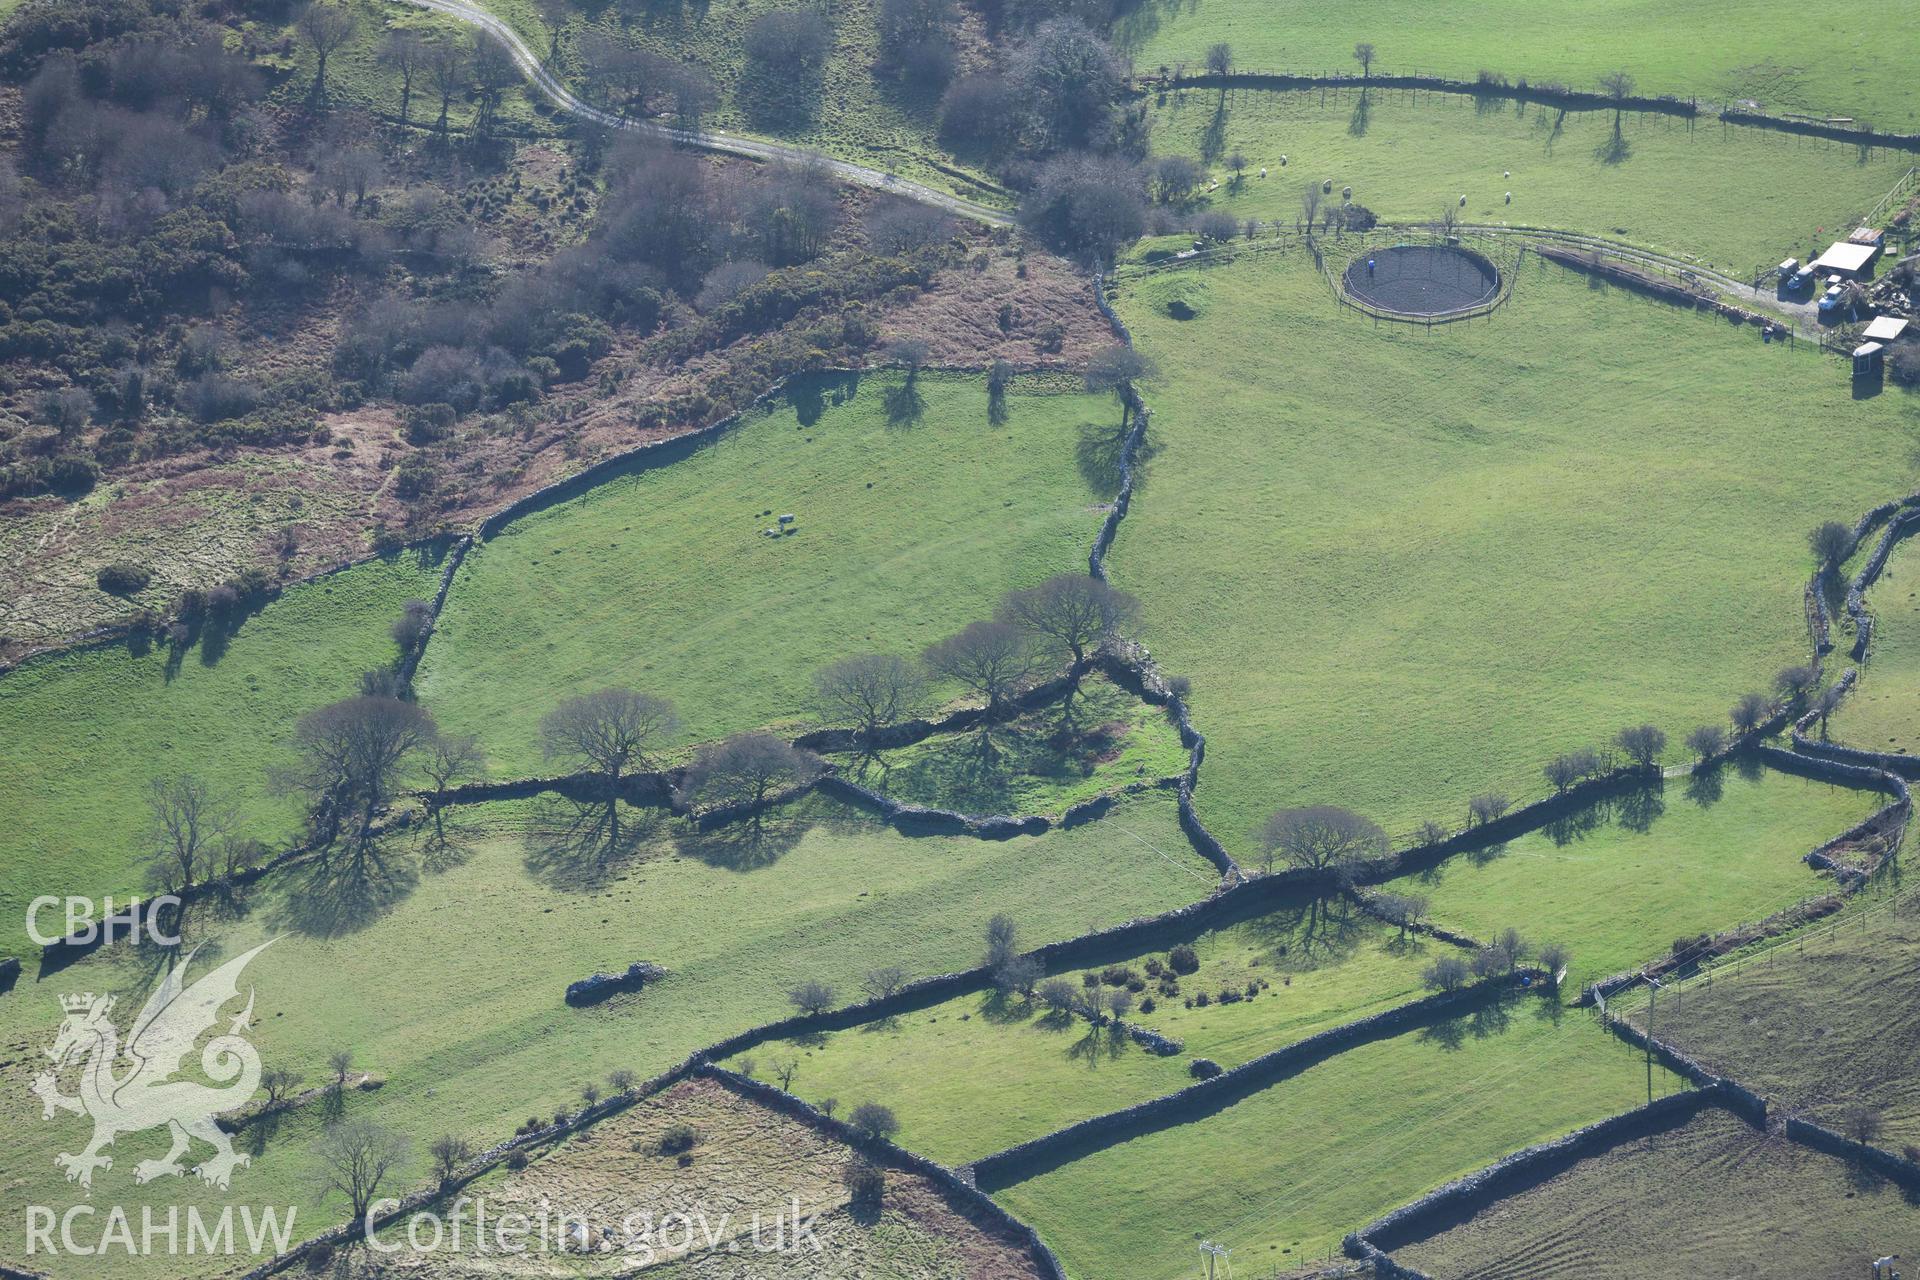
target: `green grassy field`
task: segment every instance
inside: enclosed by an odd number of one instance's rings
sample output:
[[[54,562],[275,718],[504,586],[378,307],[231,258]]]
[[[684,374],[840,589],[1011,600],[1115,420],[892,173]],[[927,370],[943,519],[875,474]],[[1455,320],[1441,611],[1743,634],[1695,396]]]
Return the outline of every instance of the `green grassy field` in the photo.
[[[1911,1257],[1920,1244],[1920,1220],[1899,1188],[1823,1154],[1759,1132],[1725,1113],[1708,1111],[1682,1128],[1628,1144],[1577,1165],[1546,1182],[1483,1210],[1465,1224],[1395,1252],[1395,1258],[1438,1280],[1529,1280],[1539,1277],[1631,1275],[1649,1280],[1681,1280],[1706,1274],[1732,1274],[1763,1280],[1851,1280],[1875,1258],[1891,1253]]]
[[[1584,1018],[1528,998],[1505,1010],[1454,1021],[1347,1052],[1208,1117],[1132,1139],[1000,1191],[995,1197],[1042,1233],[1077,1278],[1120,1276],[1165,1280],[1193,1275],[1197,1239],[1209,1239],[1232,1248],[1236,1274],[1327,1257],[1343,1233],[1501,1155],[1625,1109],[1646,1096],[1642,1064]],[[1656,1090],[1671,1090],[1674,1080],[1656,1076]]]
[[[1250,853],[1252,830],[1277,806],[1343,803],[1404,834],[1426,819],[1462,826],[1468,797],[1493,788],[1520,800],[1545,793],[1539,766],[1567,748],[1604,743],[1621,725],[1653,719],[1678,743],[1696,723],[1721,720],[1737,697],[1808,654],[1800,589],[1811,569],[1804,532],[1825,518],[1847,518],[1907,486],[1916,404],[1897,392],[1853,402],[1844,370],[1807,352],[1763,346],[1752,332],[1605,288],[1528,257],[1511,300],[1488,321],[1433,330],[1373,323],[1341,310],[1303,252],[1266,250],[1213,269],[1152,272],[1123,279],[1118,307],[1163,373],[1146,391],[1156,413],[1141,487],[1110,561],[1114,581],[1146,601],[1145,638],[1166,671],[1193,680],[1192,710],[1210,745],[1197,800],[1202,818],[1231,848]],[[1197,313],[1183,322],[1166,310],[1177,294]]]
[[[1770,949],[1763,957],[1714,976],[1710,985],[1698,978],[1670,986],[1656,1009],[1656,1033],[1710,1066],[1767,1096],[1775,1106],[1843,1131],[1856,1107],[1878,1112],[1885,1128],[1877,1143],[1893,1151],[1920,1140],[1920,1101],[1909,1086],[1904,1067],[1920,1034],[1920,1013],[1908,998],[1920,973],[1920,903],[1909,888],[1894,911],[1889,900],[1876,901],[1861,917],[1807,927],[1795,943]],[[1633,1021],[1645,1026],[1645,1001],[1637,992],[1629,1000]]]
[[[1867,750],[1906,755],[1913,749],[1920,726],[1920,593],[1913,578],[1920,572],[1920,547],[1909,538],[1896,545],[1879,580],[1868,593],[1867,604],[1875,619],[1869,660],[1860,670],[1860,680],[1828,724],[1830,739]]]
[[[1638,92],[1721,100],[1756,99],[1770,111],[1841,113],[1893,130],[1914,130],[1920,121],[1904,70],[1920,52],[1914,34],[1871,5],[1851,2],[1823,10],[1815,23],[1805,10],[1781,0],[1735,3],[1731,0],[1606,0],[1545,14],[1524,0],[1472,0],[1444,6],[1397,0],[1355,9],[1288,0],[1143,0],[1118,29],[1138,66],[1146,69],[1181,61],[1198,70],[1211,43],[1229,41],[1240,68],[1359,74],[1352,54],[1357,41],[1376,44],[1376,73],[1419,72],[1471,79],[1483,68],[1538,84],[1554,81],[1589,89],[1604,75],[1623,68],[1635,77]]]
[[[1220,184],[1206,207],[1293,227],[1306,186],[1332,180],[1334,205],[1349,186],[1354,200],[1386,219],[1429,221],[1449,206],[1463,222],[1568,228],[1702,258],[1743,280],[1789,256],[1813,256],[1866,213],[1904,176],[1916,157],[1886,150],[1865,154],[1843,144],[1658,116],[1629,116],[1615,147],[1609,112],[1566,113],[1533,104],[1498,102],[1487,110],[1464,96],[1392,91],[1320,93],[1191,90],[1168,96],[1153,113],[1155,149],[1206,159]],[[1244,180],[1235,185],[1224,159],[1238,152],[1249,164]]]
[[[124,645],[84,648],[38,658],[0,677],[0,772],[7,777],[7,830],[0,843],[0,954],[26,955],[25,910],[29,899],[44,894],[124,895],[142,888],[141,857],[148,781],[178,773],[198,774],[242,811],[244,833],[273,843],[294,831],[294,806],[269,794],[268,768],[291,761],[285,746],[298,715],[355,690],[362,671],[392,663],[396,650],[387,630],[409,599],[433,596],[440,568],[409,551],[295,587],[243,623],[224,645],[196,644],[174,665],[164,644],[137,656]]]
[[[1172,1092],[1191,1083],[1185,1064],[1197,1055],[1231,1067],[1324,1030],[1423,995],[1419,975],[1437,944],[1398,941],[1394,931],[1351,909],[1345,902],[1303,899],[1279,911],[1201,934],[1193,940],[1201,968],[1178,979],[1179,996],[1162,995],[1137,956],[1125,965],[1146,980],[1150,1011],[1139,1000],[1127,1019],[1185,1043],[1181,1055],[1158,1057],[1111,1028],[1093,1029],[1084,1019],[1051,1014],[1035,1002],[985,993],[966,996],[923,1011],[754,1053],[762,1075],[789,1058],[800,1062],[792,1088],[811,1102],[833,1097],[846,1106],[872,1098],[893,1107],[902,1123],[901,1143],[945,1162],[966,1162],[1091,1116]],[[1266,986],[1254,997],[1223,1004],[1215,998],[1221,990],[1241,991],[1257,980]],[[1081,988],[1084,973],[1070,970],[1065,976]],[[1192,1004],[1201,991],[1210,997],[1204,1008]]]
[[[1884,797],[1769,770],[1728,768],[1705,780],[1671,780],[1663,792],[1631,795],[1479,854],[1457,856],[1430,872],[1403,877],[1382,887],[1390,891],[1426,896],[1433,921],[1484,940],[1511,926],[1535,943],[1559,941],[1573,953],[1567,990],[1665,955],[1675,939],[1755,921],[1832,886],[1800,860],[1802,855],[1883,805]]]
[[[814,382],[691,457],[607,481],[576,499],[520,519],[467,557],[422,668],[419,693],[446,725],[480,734],[504,774],[539,770],[538,721],[562,697],[584,689],[621,682],[674,700],[691,741],[805,716],[817,666],[851,653],[881,651],[916,657],[922,647],[991,610],[1002,592],[1083,567],[1108,492],[1076,465],[1076,449],[1118,420],[1110,402],[1028,386],[1011,393],[1008,423],[989,427],[983,379],[923,375],[924,418],[909,426],[888,421],[897,375]],[[762,536],[786,512],[797,516],[790,537]]]
[[[289,872],[254,893],[242,918],[209,920],[192,931],[212,955],[232,956],[275,935],[279,938],[248,970],[263,1061],[321,1079],[329,1052],[349,1046],[360,1068],[385,1076],[386,1086],[347,1105],[413,1137],[424,1177],[424,1144],[447,1130],[489,1145],[527,1117],[577,1102],[577,1089],[623,1066],[646,1077],[718,1038],[791,1012],[784,993],[803,979],[820,977],[852,1000],[865,970],[892,963],[917,976],[976,964],[988,915],[1013,912],[1034,944],[1175,906],[1196,896],[1197,857],[1177,866],[1132,842],[1115,842],[1106,823],[1002,842],[953,837],[908,838],[836,806],[817,804],[782,811],[761,842],[748,847],[737,830],[693,837],[664,822],[638,858],[588,882],[527,843],[534,808],[514,803],[461,814],[466,856],[434,872],[396,848],[391,870],[363,889],[338,876]],[[78,1149],[83,1122],[43,1123],[28,1086],[60,1017],[55,992],[119,991],[127,1018],[152,975],[143,956],[123,947],[96,954],[42,984],[25,984],[0,1002],[0,1126],[16,1136],[0,1159],[0,1176],[19,1203],[62,1205],[76,1198],[52,1163],[53,1152]],[[300,1205],[302,1235],[327,1225],[340,1210],[313,1204],[311,1142],[325,1117],[315,1107],[285,1119],[233,1185],[247,1203]],[[218,1203],[218,1193],[166,1180],[135,1188],[132,1164],[165,1144],[152,1134],[123,1138],[95,1191],[124,1203]],[[568,982],[642,958],[664,963],[672,974],[643,992],[580,1011],[561,1003]],[[1175,855],[1182,851],[1171,799],[1153,795],[1128,804],[1116,817]],[[109,1274],[181,1275],[182,1259],[115,1263]],[[0,1255],[21,1262],[21,1222],[6,1223]],[[59,1274],[89,1274],[84,1260],[64,1259]]]
[[[655,52],[693,66],[712,79],[720,97],[705,127],[774,138],[992,203],[1006,201],[1006,191],[983,172],[950,156],[935,138],[939,95],[875,70],[880,53],[876,3],[860,0],[827,7],[834,33],[833,45],[813,84],[781,83],[778,90],[792,99],[776,111],[743,50],[747,29],[762,14],[792,6],[769,0],[737,0],[724,4],[652,4],[638,17],[622,18],[618,8],[563,0],[541,5],[529,0],[486,0],[486,7],[513,25],[535,50],[548,53],[558,24],[561,54],[554,67],[579,95],[591,101],[574,48],[579,37],[598,29],[622,35]]]
[[[1189,756],[1167,715],[1098,675],[1089,677],[1069,707],[1049,705],[993,729],[990,739],[994,755],[985,755],[977,732],[942,735],[865,760],[851,753],[840,761],[860,781],[902,801],[978,814],[1058,814],[1073,805],[1125,787],[1159,782],[1185,773]]]

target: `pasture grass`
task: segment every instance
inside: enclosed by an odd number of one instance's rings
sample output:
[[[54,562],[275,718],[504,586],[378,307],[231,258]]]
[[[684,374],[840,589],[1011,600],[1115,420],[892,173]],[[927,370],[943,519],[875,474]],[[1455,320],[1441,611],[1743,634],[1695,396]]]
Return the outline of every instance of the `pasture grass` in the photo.
[[[1899,132],[1920,130],[1920,112],[1907,89],[1906,69],[1920,51],[1915,35],[1873,6],[1853,0],[1823,11],[1818,27],[1810,26],[1804,9],[1781,0],[1734,4],[1726,0],[1605,0],[1552,14],[1550,21],[1525,0],[1472,0],[1447,7],[1401,0],[1356,9],[1297,0],[1146,0],[1118,25],[1119,38],[1142,70],[1183,61],[1198,71],[1210,44],[1226,41],[1241,69],[1358,75],[1353,49],[1361,40],[1376,44],[1375,73],[1426,73],[1470,80],[1483,68],[1540,85],[1554,80],[1585,90],[1618,68],[1634,75],[1637,93],[1701,98],[1705,103],[1753,98],[1773,112],[1839,113]]]
[[[1844,368],[1806,351],[1763,346],[1751,331],[1601,286],[1527,256],[1511,299],[1488,320],[1429,329],[1368,321],[1342,310],[1302,249],[1245,253],[1225,266],[1128,272],[1119,285],[1118,309],[1162,374],[1145,389],[1155,414],[1139,490],[1109,562],[1113,581],[1145,601],[1145,637],[1166,672],[1192,679],[1192,712],[1210,747],[1195,801],[1207,826],[1243,855],[1264,815],[1281,806],[1333,802],[1364,812],[1399,836],[1426,820],[1462,827],[1471,795],[1497,789],[1518,802],[1546,793],[1539,767],[1559,751],[1607,742],[1622,725],[1654,721],[1670,735],[1672,761],[1693,725],[1722,721],[1738,696],[1808,655],[1801,589],[1811,569],[1805,531],[1907,489],[1916,402],[1897,391],[1855,402]],[[1171,316],[1175,291],[1193,319]]]
[[[902,1123],[901,1143],[949,1164],[973,1160],[1080,1120],[1172,1092],[1191,1083],[1186,1063],[1203,1056],[1229,1068],[1339,1024],[1355,1020],[1422,995],[1419,973],[1441,944],[1398,939],[1395,931],[1352,909],[1345,900],[1300,897],[1277,910],[1194,936],[1199,969],[1176,979],[1177,995],[1165,995],[1138,955],[1118,963],[1146,984],[1127,1020],[1184,1043],[1179,1055],[1156,1056],[1113,1026],[1095,1028],[1083,1017],[1048,1012],[1038,1001],[981,992],[866,1025],[754,1051],[762,1076],[783,1062],[798,1061],[792,1089],[813,1103],[836,1097],[844,1107],[872,1099],[891,1106]],[[1063,972],[1077,990],[1110,966]],[[1257,982],[1258,993],[1226,1003],[1216,997],[1230,990],[1238,997]]]
[[[940,735],[866,759],[853,752],[841,757],[858,781],[902,801],[975,814],[1059,814],[1073,805],[1123,788],[1152,786],[1185,773],[1189,757],[1165,711],[1139,700],[1101,675],[1087,677],[1071,704],[1055,703],[991,728],[991,756],[984,751],[978,730]]]
[[[1388,220],[1431,220],[1447,207],[1464,223],[1554,227],[1607,236],[1702,259],[1745,281],[1789,255],[1814,257],[1879,202],[1916,161],[1911,153],[1883,150],[1864,152],[1847,144],[1657,115],[1627,115],[1616,138],[1611,111],[1569,112],[1532,103],[1497,101],[1487,106],[1464,96],[1401,91],[1283,92],[1192,89],[1166,95],[1152,113],[1155,149],[1201,157],[1221,184],[1203,206],[1293,228],[1307,187],[1333,183],[1326,203],[1337,206],[1350,186],[1353,200]],[[1249,165],[1236,183],[1224,158],[1239,153]],[[1755,192],[1756,175],[1764,174],[1765,198]]]
[[[1421,1194],[1513,1151],[1625,1109],[1644,1097],[1647,1083],[1641,1063],[1587,1020],[1546,1001],[1524,999],[1342,1053],[1218,1112],[1124,1141],[995,1192],[998,1200],[1043,1234],[1076,1278],[1123,1276],[1162,1280],[1192,1275],[1197,1240],[1212,1240],[1232,1248],[1236,1274],[1323,1258],[1337,1251],[1340,1235]],[[1666,1092],[1677,1082],[1661,1074],[1654,1086]]]
[[[1534,943],[1559,942],[1571,949],[1569,990],[1666,955],[1675,940],[1754,921],[1832,887],[1800,860],[1803,854],[1870,814],[1886,797],[1768,769],[1726,767],[1704,776],[1673,780],[1663,789],[1629,793],[1485,851],[1453,857],[1436,868],[1388,882],[1384,889],[1427,897],[1432,921],[1486,941],[1510,926]]]
[[[28,901],[43,894],[124,895],[141,890],[147,788],[153,779],[184,773],[198,775],[240,812],[242,833],[274,844],[294,834],[294,804],[270,793],[268,770],[293,759],[287,743],[299,715],[356,690],[362,671],[388,665],[398,656],[387,630],[409,599],[432,597],[441,567],[433,558],[409,550],[290,588],[224,637],[202,638],[175,659],[164,642],[139,652],[126,643],[81,647],[34,659],[0,677],[0,773],[6,777],[7,823],[0,844],[0,954],[26,955],[25,915]]]
[[[1920,546],[1910,537],[1896,545],[1881,576],[1868,592],[1866,604],[1875,619],[1869,661],[1860,667],[1860,678],[1828,723],[1830,738],[1864,750],[1900,755],[1912,753],[1920,726],[1920,594],[1915,580],[1920,577]]]
[[[446,1131],[486,1147],[526,1119],[578,1103],[578,1089],[624,1067],[646,1078],[704,1044],[791,1012],[785,992],[806,978],[824,979],[850,1001],[865,970],[892,963],[919,977],[976,964],[988,915],[1012,912],[1035,944],[1175,907],[1195,896],[1199,858],[1180,868],[1095,824],[1006,841],[908,836],[818,799],[785,809],[750,843],[738,829],[697,835],[658,817],[634,856],[588,877],[551,856],[538,804],[515,802],[456,812],[452,846],[436,852],[390,844],[380,862],[358,873],[346,861],[271,876],[234,913],[195,912],[187,941],[206,945],[194,969],[277,936],[245,975],[257,992],[254,1038],[266,1063],[322,1080],[328,1054],[343,1046],[387,1084],[375,1093],[350,1093],[345,1107],[411,1136],[417,1149],[411,1176],[425,1178],[424,1144]],[[55,993],[85,990],[119,992],[123,1029],[162,961],[123,946],[95,953],[45,982],[26,981],[0,1002],[0,1127],[16,1136],[0,1156],[0,1174],[18,1203],[63,1205],[75,1198],[51,1159],[84,1141],[84,1121],[43,1122],[29,1087],[61,1016]],[[253,1135],[255,1159],[233,1182],[250,1203],[298,1205],[301,1236],[337,1220],[339,1206],[315,1203],[312,1142],[329,1116],[310,1106]],[[94,1192],[124,1203],[220,1204],[221,1194],[170,1180],[135,1187],[133,1163],[166,1145],[158,1133],[123,1136]],[[643,991],[580,1010],[562,1003],[567,983],[644,958],[665,964],[671,974]],[[1182,848],[1172,799],[1154,794],[1127,802],[1118,816],[1170,852]],[[116,1261],[116,1274],[181,1275],[181,1258]],[[0,1256],[24,1262],[18,1218],[0,1236]],[[57,1275],[88,1274],[85,1259],[53,1260]]]
[[[1844,1131],[1855,1108],[1877,1111],[1885,1126],[1877,1144],[1893,1151],[1920,1142],[1920,1099],[1912,1091],[1906,1068],[1920,1030],[1920,1016],[1909,997],[1920,977],[1920,901],[1909,888],[1900,898],[1877,901],[1861,916],[1806,926],[1795,941],[1712,977],[1672,985],[1655,1010],[1657,1034],[1709,1066],[1768,1097],[1774,1106]],[[1635,992],[1628,1017],[1645,1027],[1645,1001]]]
[[[1911,1257],[1920,1244],[1920,1218],[1899,1188],[1832,1157],[1754,1129],[1724,1112],[1709,1110],[1682,1127],[1624,1144],[1480,1211],[1463,1224],[1395,1252],[1396,1259],[1438,1280],[1535,1280],[1543,1277],[1625,1275],[1663,1280],[1722,1274],[1801,1280],[1852,1280],[1862,1266],[1887,1253]]]
[[[765,725],[790,725],[808,715],[815,668],[849,654],[879,651],[915,658],[925,645],[992,611],[1002,592],[1081,569],[1111,490],[1096,448],[1118,423],[1111,401],[1057,390],[1061,380],[1033,380],[1010,393],[1008,421],[990,425],[984,378],[921,374],[921,417],[902,423],[899,374],[810,379],[707,446],[668,449],[671,465],[639,465],[557,505],[523,517],[468,554],[417,681],[421,696],[448,727],[479,734],[503,775],[541,770],[538,720],[565,696],[607,685],[630,685],[674,700],[691,742]],[[797,517],[785,536],[762,535],[788,513]]]

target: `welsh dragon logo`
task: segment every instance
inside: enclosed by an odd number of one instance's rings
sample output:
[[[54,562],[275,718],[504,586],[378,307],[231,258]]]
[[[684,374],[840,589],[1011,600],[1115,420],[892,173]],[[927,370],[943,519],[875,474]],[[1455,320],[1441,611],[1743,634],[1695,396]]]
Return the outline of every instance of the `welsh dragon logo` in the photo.
[[[65,1019],[48,1055],[55,1067],[38,1075],[31,1089],[41,1100],[45,1120],[63,1111],[90,1117],[95,1125],[92,1139],[78,1155],[61,1153],[54,1160],[70,1180],[90,1189],[95,1170],[112,1168],[112,1158],[102,1153],[119,1135],[163,1127],[171,1130],[171,1147],[164,1158],[141,1160],[133,1170],[138,1183],[186,1172],[182,1160],[196,1138],[215,1151],[192,1171],[209,1184],[225,1190],[235,1167],[250,1164],[249,1157],[234,1152],[229,1136],[217,1126],[215,1116],[248,1102],[258,1085],[262,1069],[258,1052],[244,1035],[252,1020],[253,994],[249,987],[246,1006],[201,1050],[200,1066],[213,1085],[173,1078],[202,1035],[216,1024],[221,1008],[237,997],[240,973],[271,941],[233,959],[187,986],[184,977],[198,949],[172,969],[146,1000],[122,1045],[110,1016],[115,998],[87,993],[60,997]],[[57,1072],[79,1062],[79,1094],[61,1093]]]

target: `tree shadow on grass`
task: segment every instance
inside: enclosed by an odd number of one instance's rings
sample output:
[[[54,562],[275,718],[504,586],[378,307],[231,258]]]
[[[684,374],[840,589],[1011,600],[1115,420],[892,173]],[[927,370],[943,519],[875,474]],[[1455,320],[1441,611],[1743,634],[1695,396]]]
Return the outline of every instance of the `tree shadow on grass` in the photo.
[[[1368,90],[1363,88],[1351,114],[1348,125],[1348,133],[1355,138],[1364,137],[1370,129],[1372,107]]]
[[[1110,1061],[1121,1056],[1131,1042],[1123,1029],[1115,1025],[1099,1026],[1088,1023],[1085,1032],[1066,1049],[1068,1061],[1082,1062],[1090,1069],[1097,1069],[1103,1061]]]
[[[883,401],[888,425],[892,427],[907,427],[916,425],[923,419],[926,408],[925,398],[918,386],[917,379],[911,377],[885,390]]]
[[[1247,922],[1247,933],[1265,951],[1267,961],[1282,972],[1304,972],[1335,964],[1350,958],[1374,928],[1373,918],[1362,913],[1345,894],[1329,893],[1304,893],[1264,915]]]
[[[1089,422],[1079,425],[1076,446],[1076,465],[1086,483],[1094,493],[1109,496],[1116,495],[1122,482],[1121,468],[1128,429],[1113,422]],[[1137,483],[1139,470],[1157,451],[1150,427],[1135,455],[1134,462]]]
[[[815,824],[811,814],[776,811],[762,813],[707,831],[687,829],[676,832],[673,838],[676,852],[720,869],[743,872],[769,868],[799,843]]]
[[[1710,808],[1723,798],[1725,782],[1723,764],[1716,763],[1709,766],[1692,770],[1689,774],[1683,793],[1687,800],[1702,809]]]
[[[276,928],[314,937],[335,938],[358,932],[379,920],[409,896],[418,883],[418,870],[413,860],[390,839],[374,839],[348,847],[336,847],[302,870],[274,911],[272,921]]]
[[[1209,164],[1218,159],[1224,152],[1228,113],[1227,93],[1223,87],[1216,101],[1214,110],[1201,137],[1199,150],[1202,161]]]
[[[1615,166],[1623,163],[1632,157],[1633,149],[1629,141],[1625,139],[1620,121],[1616,116],[1607,139],[1595,149],[1595,158],[1604,165]]]
[[[1503,1034],[1510,1028],[1512,1019],[1511,1004],[1519,996],[1509,994],[1483,1004],[1469,1013],[1435,1022],[1416,1033],[1419,1043],[1432,1044],[1447,1052],[1459,1051],[1468,1039],[1483,1040]]]
[[[553,889],[580,893],[603,887],[618,870],[640,859],[657,832],[661,821],[659,815],[623,805],[611,806],[599,801],[581,801],[559,796],[546,796],[535,806],[533,819],[525,835],[525,868],[539,882]]]
[[[1070,786],[1094,777],[1102,765],[1120,758],[1134,729],[1126,718],[1137,708],[1130,695],[1106,682],[1089,682],[1077,698],[1034,710],[992,729],[993,754],[983,752],[976,734],[945,735],[875,759],[883,772],[878,786],[889,794],[911,802],[975,813],[1009,813],[1018,805],[1023,780]]]

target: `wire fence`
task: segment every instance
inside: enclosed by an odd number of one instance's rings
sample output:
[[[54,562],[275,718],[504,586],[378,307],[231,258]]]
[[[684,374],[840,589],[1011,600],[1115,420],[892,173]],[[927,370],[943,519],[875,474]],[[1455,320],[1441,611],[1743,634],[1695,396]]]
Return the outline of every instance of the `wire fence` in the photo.
[[[1871,942],[1876,922],[1884,926],[1900,919],[1920,917],[1920,885],[1905,886],[1893,878],[1898,866],[1889,863],[1889,869],[1861,890],[1840,910],[1769,939],[1762,940],[1724,957],[1703,959],[1692,974],[1667,976],[1660,984],[1661,999],[1682,999],[1694,993],[1708,993],[1716,981],[1724,984],[1754,970],[1805,956],[1809,943],[1841,946],[1849,937]],[[1599,1003],[1601,1012],[1629,1018],[1644,1012],[1654,994],[1642,983]]]

